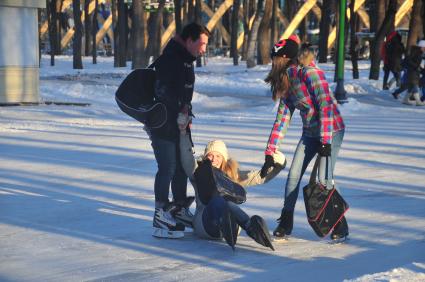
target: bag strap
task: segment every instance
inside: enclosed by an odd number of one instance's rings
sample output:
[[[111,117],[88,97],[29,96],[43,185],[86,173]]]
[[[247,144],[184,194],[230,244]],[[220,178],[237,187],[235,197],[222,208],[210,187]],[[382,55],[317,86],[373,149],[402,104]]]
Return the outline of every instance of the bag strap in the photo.
[[[309,184],[314,184],[316,182],[316,178],[318,170],[318,168],[320,161],[320,156],[318,155],[315,161],[310,177]]]
[[[156,59],[155,60],[155,61],[150,64],[147,68],[152,69],[154,68],[156,63],[161,56],[160,56]]]
[[[325,184],[330,190],[333,186],[333,166],[331,157],[322,157],[318,155],[315,161],[310,178],[309,184],[313,184],[316,183],[316,179],[318,172],[321,176],[321,172],[324,168],[324,180],[326,182],[321,184]]]
[[[156,59],[154,62],[150,64],[147,68],[152,69],[155,67]]]

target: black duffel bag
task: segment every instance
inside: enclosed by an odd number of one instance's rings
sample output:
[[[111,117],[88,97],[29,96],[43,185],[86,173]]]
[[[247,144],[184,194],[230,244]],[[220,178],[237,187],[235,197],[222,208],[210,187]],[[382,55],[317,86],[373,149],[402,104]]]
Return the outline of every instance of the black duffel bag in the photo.
[[[223,172],[217,168],[213,167],[210,160],[206,159],[198,163],[198,166],[194,173],[195,178],[199,196],[202,203],[206,204],[210,201],[213,196],[218,195],[222,196],[225,200],[233,202],[237,204],[243,204],[246,200],[246,190],[239,184],[234,182]]]
[[[320,157],[318,157],[314,165],[309,182],[310,183],[303,188],[303,193],[304,199],[308,222],[316,234],[320,237],[324,237],[331,232],[342,219],[349,206],[340,194],[335,188],[334,184],[330,181],[332,188],[329,189],[316,180],[316,177],[319,165]],[[331,171],[331,167],[328,162],[329,156],[326,160],[327,171]],[[331,172],[326,175],[331,175]]]
[[[165,105],[162,103],[155,101],[155,88],[156,74],[154,68],[153,70],[154,63],[147,68],[133,70],[123,81],[118,88],[115,94],[115,99],[120,109],[125,113],[150,128],[159,128],[163,126],[167,119],[167,111]]]

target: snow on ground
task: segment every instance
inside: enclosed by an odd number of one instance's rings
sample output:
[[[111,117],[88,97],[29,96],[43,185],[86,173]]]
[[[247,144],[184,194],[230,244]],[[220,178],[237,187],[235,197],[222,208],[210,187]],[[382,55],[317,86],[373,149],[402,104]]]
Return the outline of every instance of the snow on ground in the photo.
[[[368,81],[369,63],[361,63],[361,80],[351,80],[351,65],[346,64],[345,85],[349,102],[340,107],[348,127],[336,170],[337,182],[350,206],[347,217],[350,227],[350,240],[347,244],[333,245],[316,237],[307,223],[301,194],[297,203],[293,236],[288,242],[275,243],[275,253],[257,244],[242,232],[234,252],[223,242],[200,240],[187,231],[184,239],[174,240],[157,239],[151,236],[153,209],[153,187],[156,165],[148,138],[140,125],[120,112],[114,101],[114,91],[131,68],[113,68],[112,58],[99,58],[99,64],[91,65],[89,57],[84,63],[85,70],[72,70],[72,57],[57,57],[57,66],[49,67],[49,57],[43,57],[40,82],[41,100],[48,101],[91,103],[88,107],[44,105],[43,106],[0,107],[0,281],[223,281],[232,280],[255,281],[425,281],[425,189],[423,184],[425,169],[425,107],[406,106],[393,99],[388,91],[380,91],[382,81]],[[207,141],[220,137],[227,143],[231,154],[244,168],[259,169],[264,161],[263,152],[275,114],[275,105],[263,80],[270,66],[260,66],[247,70],[243,63],[235,68],[229,58],[210,58],[206,67],[196,69],[196,90],[193,101],[195,116],[193,134],[196,152],[200,154]],[[242,205],[250,215],[259,214],[266,219],[271,230],[275,228],[282,204],[285,179],[288,172],[287,167],[278,177],[267,184],[248,189],[248,201]],[[297,113],[281,148],[290,162],[300,134],[301,122]],[[333,64],[320,65],[333,77]],[[301,186],[308,181],[309,170]],[[193,189],[189,184],[189,194],[193,194]]]

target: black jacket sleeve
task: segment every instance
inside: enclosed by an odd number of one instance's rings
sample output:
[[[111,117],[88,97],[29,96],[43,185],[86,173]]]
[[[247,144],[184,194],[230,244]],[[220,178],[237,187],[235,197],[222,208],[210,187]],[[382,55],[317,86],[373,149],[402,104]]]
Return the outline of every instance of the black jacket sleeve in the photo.
[[[213,177],[212,170],[212,166],[210,160],[205,160],[198,163],[198,166],[194,173],[194,177],[196,182],[197,191],[200,199],[203,204],[206,205],[208,204],[212,197],[218,194],[215,182]]]
[[[155,65],[156,75],[157,79],[155,91],[156,98],[165,104],[171,111],[175,112],[179,112],[181,108],[185,102],[185,80],[184,65],[183,61],[170,55],[162,55],[158,60],[158,61]]]

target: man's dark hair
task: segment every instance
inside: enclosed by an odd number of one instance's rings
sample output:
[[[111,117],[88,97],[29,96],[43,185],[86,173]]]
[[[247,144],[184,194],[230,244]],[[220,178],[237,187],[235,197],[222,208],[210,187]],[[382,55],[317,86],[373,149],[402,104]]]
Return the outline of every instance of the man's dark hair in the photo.
[[[193,23],[187,24],[183,29],[180,35],[181,37],[184,41],[190,38],[194,41],[198,40],[201,34],[206,34],[204,35],[210,36],[210,31],[204,26],[194,22]]]

